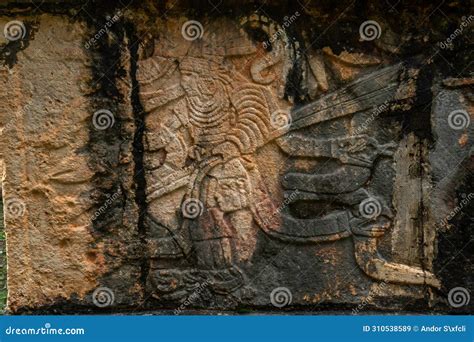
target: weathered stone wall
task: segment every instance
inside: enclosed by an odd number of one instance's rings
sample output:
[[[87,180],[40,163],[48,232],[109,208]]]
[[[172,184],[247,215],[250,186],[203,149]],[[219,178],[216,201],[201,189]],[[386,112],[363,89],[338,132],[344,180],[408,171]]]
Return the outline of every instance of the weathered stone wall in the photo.
[[[12,313],[39,312],[140,312],[146,310],[171,310],[177,315],[185,310],[268,311],[310,311],[347,310],[355,314],[370,310],[469,313],[473,281],[472,170],[473,109],[472,46],[472,8],[462,2],[448,4],[363,1],[252,2],[151,1],[94,1],[7,1],[0,4],[0,85],[0,135],[8,265],[8,310]]]

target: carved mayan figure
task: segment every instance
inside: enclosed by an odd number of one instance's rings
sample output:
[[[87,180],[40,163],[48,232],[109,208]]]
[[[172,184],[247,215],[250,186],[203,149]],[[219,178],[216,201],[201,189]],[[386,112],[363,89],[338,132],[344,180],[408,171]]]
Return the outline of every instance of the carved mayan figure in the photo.
[[[228,59],[234,49],[218,46],[212,35],[193,43],[185,54],[163,57],[154,55],[140,63],[141,100],[146,111],[158,116],[158,122],[148,120],[146,137],[147,197],[149,208],[146,220],[151,235],[148,244],[151,263],[148,284],[157,298],[172,300],[188,296],[197,283],[206,283],[215,293],[230,294],[248,284],[245,270],[252,262],[259,228],[273,239],[294,244],[319,243],[353,237],[356,262],[366,274],[378,280],[398,283],[440,285],[431,273],[420,268],[387,261],[378,254],[377,241],[392,224],[393,214],[385,199],[373,195],[367,186],[378,158],[391,158],[397,145],[392,142],[381,144],[376,139],[363,134],[345,134],[325,139],[308,135],[304,129],[327,121],[339,119],[413,96],[403,93],[405,67],[399,64],[379,69],[307,105],[284,111],[272,90],[271,77],[259,77],[256,70],[266,73],[265,68],[255,68],[256,60],[249,69],[250,76],[243,76]],[[269,143],[275,144],[288,160],[327,158],[337,161],[340,166],[334,171],[322,174],[289,170],[282,177],[280,186],[288,201],[280,208],[270,193],[256,161],[256,152]],[[317,217],[298,218],[289,208],[298,201],[338,203],[343,207]],[[279,117],[283,113],[285,124],[278,123]],[[247,54],[256,52],[253,45]],[[277,61],[285,58],[272,58]]]
[[[193,170],[188,179],[188,190],[181,205],[183,217],[183,228],[189,231],[198,268],[213,278],[214,290],[225,292],[242,285],[243,278],[236,264],[250,258],[255,240],[242,235],[232,223],[240,219],[239,211],[252,211],[254,219],[259,220],[255,205],[258,200],[267,195],[259,173],[253,161],[252,153],[268,139],[271,128],[270,121],[270,109],[263,89],[244,80],[240,80],[219,64],[202,58],[185,57],[179,61],[182,86],[185,93],[183,100],[178,103],[174,109],[176,116],[163,130],[177,134],[177,130],[187,137],[187,162]]]

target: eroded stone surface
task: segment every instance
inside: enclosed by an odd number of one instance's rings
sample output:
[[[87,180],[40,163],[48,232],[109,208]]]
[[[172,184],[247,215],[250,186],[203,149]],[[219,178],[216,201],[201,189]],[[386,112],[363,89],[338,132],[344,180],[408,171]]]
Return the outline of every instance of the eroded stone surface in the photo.
[[[30,48],[18,54],[19,65],[15,68],[5,68],[1,69],[2,92],[2,158],[4,165],[3,193],[5,205],[5,221],[7,229],[8,265],[10,272],[8,279],[9,307],[14,310],[24,306],[35,308],[69,298],[73,293],[82,298],[98,285],[97,280],[104,271],[100,247],[95,246],[87,213],[93,202],[82,199],[81,194],[91,190],[93,173],[88,166],[88,158],[84,150],[88,141],[88,110],[87,101],[81,88],[87,81],[89,73],[85,64],[86,56],[80,44],[84,26],[68,24],[64,18],[45,16],[40,19],[43,24],[30,43]]]

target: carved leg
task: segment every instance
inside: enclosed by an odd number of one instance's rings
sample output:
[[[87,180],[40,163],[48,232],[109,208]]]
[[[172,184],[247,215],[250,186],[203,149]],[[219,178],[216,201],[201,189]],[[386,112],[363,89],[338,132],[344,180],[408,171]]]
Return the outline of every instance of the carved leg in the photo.
[[[194,244],[197,261],[196,265],[200,273],[204,275],[212,291],[223,294],[228,294],[233,292],[239,288],[244,284],[244,277],[242,272],[235,263],[238,259],[236,247],[236,232],[231,220],[231,215],[235,209],[232,205],[241,201],[231,201],[236,199],[233,192],[228,193],[221,188],[227,179],[217,179],[213,177],[206,177],[203,180],[199,193],[205,208],[203,213],[191,227],[190,233]],[[234,179],[229,177],[231,182]]]
[[[232,228],[222,211],[214,207],[206,210],[199,219],[198,224],[192,227],[191,235],[193,240],[197,261],[197,266],[201,269],[224,269],[232,266],[234,257],[235,249],[233,245],[233,233]]]
[[[375,279],[386,282],[408,284],[421,285],[425,284],[436,288],[440,288],[440,282],[433,274],[420,268],[386,261],[378,252],[377,247],[377,239],[373,237],[368,237],[354,236],[355,258],[358,265],[366,274]]]
[[[214,292],[224,294],[229,294],[241,287],[244,283],[244,278],[242,272],[234,263],[236,253],[234,243],[234,237],[235,233],[230,223],[223,212],[217,208],[210,208],[199,218],[199,225],[193,235],[197,264],[198,272],[202,273]]]

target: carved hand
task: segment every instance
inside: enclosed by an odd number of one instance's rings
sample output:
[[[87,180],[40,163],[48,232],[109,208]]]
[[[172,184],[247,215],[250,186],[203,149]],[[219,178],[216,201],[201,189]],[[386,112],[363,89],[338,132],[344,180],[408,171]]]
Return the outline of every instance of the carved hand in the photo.
[[[174,133],[168,128],[166,126],[162,126],[159,131],[154,137],[153,142],[154,142],[153,147],[155,149],[160,149],[164,148],[171,143],[172,140],[176,137]]]

